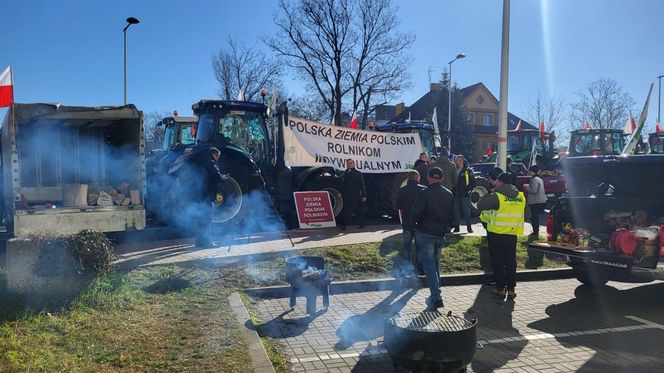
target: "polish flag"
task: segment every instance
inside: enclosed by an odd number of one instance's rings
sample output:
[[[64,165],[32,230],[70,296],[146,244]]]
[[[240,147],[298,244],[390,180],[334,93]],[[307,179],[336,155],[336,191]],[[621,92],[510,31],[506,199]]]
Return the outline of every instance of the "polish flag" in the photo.
[[[592,129],[592,126],[586,121],[585,120],[583,127],[581,128],[586,129]]]
[[[660,132],[664,132],[659,122],[656,125],[655,132],[660,133]]]
[[[14,101],[13,92],[13,80],[11,72],[11,67],[7,67],[0,75],[0,107],[8,107],[12,105]]]
[[[627,134],[633,134],[636,129],[636,125],[635,120],[631,113],[630,112],[630,116],[627,121],[624,129],[624,133]]]
[[[350,123],[349,128],[357,128],[357,122],[356,113],[354,112],[352,119]]]
[[[543,143],[545,139],[545,128],[544,123],[545,122],[541,121],[539,129],[540,131],[540,138]]]
[[[514,131],[521,131],[521,121],[520,119]]]

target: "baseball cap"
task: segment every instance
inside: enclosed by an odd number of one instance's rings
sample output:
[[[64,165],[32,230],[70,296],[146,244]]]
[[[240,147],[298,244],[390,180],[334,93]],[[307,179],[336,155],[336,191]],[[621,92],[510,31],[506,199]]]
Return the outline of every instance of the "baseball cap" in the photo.
[[[489,171],[489,176],[491,180],[496,180],[500,174],[504,173],[504,172],[501,168],[497,167],[495,167]]]
[[[429,170],[428,176],[435,179],[442,179],[443,177],[443,172],[441,168],[437,167],[434,167]]]
[[[498,180],[506,184],[511,184],[510,175],[504,172],[499,175],[498,174],[497,180]]]

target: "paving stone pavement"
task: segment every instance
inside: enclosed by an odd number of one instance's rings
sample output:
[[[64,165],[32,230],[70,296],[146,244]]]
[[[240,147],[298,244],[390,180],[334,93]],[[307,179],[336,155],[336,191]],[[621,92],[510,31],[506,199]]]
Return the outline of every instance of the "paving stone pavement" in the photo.
[[[379,242],[387,238],[401,234],[401,229],[399,225],[371,225],[361,229],[351,226],[343,231],[337,228],[332,228],[313,230],[294,230],[287,232],[267,233],[225,237],[214,237],[218,247],[207,249],[196,247],[192,238],[183,239],[159,240],[147,242],[128,242],[120,244],[115,248],[118,258],[117,264],[134,267],[139,266],[159,265],[205,261],[239,260],[242,256],[270,253],[275,253],[301,249],[313,248],[367,242]],[[464,226],[459,234],[466,236],[483,236],[487,233],[479,222],[473,225],[473,233],[468,233]],[[530,224],[525,223],[525,234],[532,232]]]
[[[664,366],[664,282],[645,284],[622,284],[611,282],[596,293],[574,280],[551,280],[546,281],[521,283],[517,287],[518,295],[515,300],[501,300],[491,296],[489,286],[474,285],[443,287],[446,309],[469,318],[478,317],[478,338],[483,347],[477,350],[469,372],[663,372]],[[382,343],[384,318],[399,312],[418,312],[424,310],[424,301],[429,289],[387,291],[332,295],[330,309],[320,310],[322,303],[319,298],[319,313],[310,316],[305,313],[304,298],[298,298],[298,305],[291,311],[288,299],[262,299],[254,306],[264,323],[258,326],[259,334],[279,342],[291,360],[293,372],[380,372],[405,371],[394,368]]]

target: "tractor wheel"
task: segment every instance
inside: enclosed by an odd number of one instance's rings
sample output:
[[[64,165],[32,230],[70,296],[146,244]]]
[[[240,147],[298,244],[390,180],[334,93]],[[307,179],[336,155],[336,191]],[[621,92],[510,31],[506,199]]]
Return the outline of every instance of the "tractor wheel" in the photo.
[[[237,216],[242,207],[244,196],[241,188],[238,182],[233,177],[228,177],[226,180],[218,185],[216,199],[213,204],[213,208],[211,222],[216,224],[228,222]]]
[[[330,200],[332,205],[332,209],[335,217],[338,216],[343,208],[343,199],[340,186],[334,175],[326,172],[322,172],[315,175],[309,176],[300,189],[302,191],[327,191],[330,196]]]

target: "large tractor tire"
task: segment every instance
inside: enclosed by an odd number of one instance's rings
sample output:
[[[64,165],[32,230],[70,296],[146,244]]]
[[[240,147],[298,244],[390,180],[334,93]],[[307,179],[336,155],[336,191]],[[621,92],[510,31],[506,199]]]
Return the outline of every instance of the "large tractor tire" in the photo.
[[[300,189],[300,191],[326,191],[330,196],[333,212],[335,217],[339,215],[343,208],[343,198],[341,192],[341,188],[338,181],[334,176],[335,175],[328,172],[321,172],[316,174],[309,176]]]
[[[229,177],[223,182],[218,184],[217,189],[217,194],[213,206],[211,222],[216,224],[225,223],[235,218],[239,213],[243,204],[244,195],[238,182],[233,177]]]

